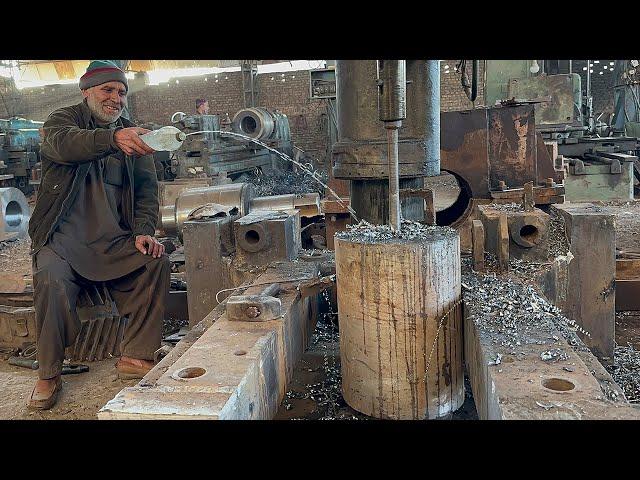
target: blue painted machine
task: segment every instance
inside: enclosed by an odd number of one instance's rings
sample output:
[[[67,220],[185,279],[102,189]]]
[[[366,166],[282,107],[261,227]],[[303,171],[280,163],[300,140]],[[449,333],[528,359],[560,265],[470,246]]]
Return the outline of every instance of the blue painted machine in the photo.
[[[39,161],[39,153],[41,141],[40,129],[44,122],[28,120],[24,118],[14,117],[7,120],[0,118],[0,177],[5,186],[12,186],[18,188],[28,195],[33,189],[31,182],[31,172]]]

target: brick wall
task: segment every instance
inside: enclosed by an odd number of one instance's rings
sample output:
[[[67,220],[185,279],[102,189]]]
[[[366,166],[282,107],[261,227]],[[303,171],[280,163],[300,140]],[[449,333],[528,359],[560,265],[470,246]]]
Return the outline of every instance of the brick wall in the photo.
[[[239,72],[227,73],[217,74],[218,79],[213,75],[202,76],[173,79],[169,82],[147,87],[129,96],[129,106],[131,114],[133,120],[139,123],[152,122],[166,126],[175,112],[181,111],[187,114],[195,114],[195,98],[208,98],[211,114],[223,114],[228,113],[232,115],[243,106],[242,78]]]
[[[181,78],[156,86],[152,86],[131,95],[130,100],[131,117],[138,122],[154,122],[160,124],[167,124],[172,114],[178,111],[193,113],[195,109],[195,98],[208,98],[211,114],[229,114],[231,118],[238,111],[244,107],[242,76],[239,71],[214,75]],[[279,110],[288,116],[292,138],[295,144],[313,156],[322,156],[326,145],[326,131],[323,123],[325,109],[323,101],[309,99],[309,71],[293,71],[295,72],[258,74],[256,80],[257,92],[256,105]]]
[[[13,84],[7,86],[7,90],[2,96],[0,100],[0,118],[6,118],[12,116],[20,116],[33,120],[44,121],[51,112],[59,108],[80,102],[83,97],[76,83],[73,84],[53,85],[42,87],[17,90],[13,88]],[[3,86],[0,82],[0,91],[3,91]]]
[[[441,111],[454,111],[470,109],[484,105],[484,90],[483,86],[484,68],[484,63],[481,59],[479,62],[478,85],[478,92],[475,104],[470,101],[462,88],[460,80],[460,76],[454,69],[459,60],[443,60],[441,63],[440,73],[441,87]],[[469,79],[471,80],[471,59],[467,63],[467,70]],[[444,66],[449,65],[448,71]]]
[[[310,99],[310,75],[308,71],[298,71],[282,73],[267,73],[258,75],[257,83],[258,93],[258,105],[278,109],[288,116],[292,136],[294,143],[314,157],[320,160],[325,153],[328,139],[327,134],[326,100],[320,99]]]

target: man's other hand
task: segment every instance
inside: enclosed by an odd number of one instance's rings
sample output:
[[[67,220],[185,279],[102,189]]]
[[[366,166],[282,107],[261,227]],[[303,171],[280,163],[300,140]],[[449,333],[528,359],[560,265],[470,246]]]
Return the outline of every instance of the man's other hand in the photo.
[[[147,235],[139,235],[135,237],[135,245],[138,250],[145,255],[148,254],[156,258],[161,257],[164,253],[165,249],[164,245],[158,242],[153,236]]]
[[[140,127],[131,127],[127,128],[118,129],[114,134],[114,140],[117,146],[127,155],[146,155],[154,153],[155,150],[148,146],[140,137],[140,135],[150,132],[151,131]]]

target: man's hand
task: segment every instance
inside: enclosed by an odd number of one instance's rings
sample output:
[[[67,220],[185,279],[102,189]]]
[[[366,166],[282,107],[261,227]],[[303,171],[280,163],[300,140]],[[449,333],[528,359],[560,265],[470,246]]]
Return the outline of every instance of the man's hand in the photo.
[[[151,131],[140,127],[130,127],[128,128],[124,128],[117,130],[114,134],[114,140],[117,146],[127,155],[145,155],[152,154],[155,150],[148,146],[139,136]]]
[[[139,235],[135,237],[135,245],[138,250],[142,253],[151,255],[155,258],[161,257],[164,253],[165,249],[164,245],[158,242],[153,236],[147,235]]]

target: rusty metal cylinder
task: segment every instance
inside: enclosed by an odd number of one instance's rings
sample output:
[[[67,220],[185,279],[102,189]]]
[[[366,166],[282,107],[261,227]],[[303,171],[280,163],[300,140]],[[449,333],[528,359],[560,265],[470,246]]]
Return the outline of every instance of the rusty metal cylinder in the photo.
[[[408,226],[402,225],[404,238],[380,239],[375,233],[371,235],[342,232],[335,236],[337,288],[343,397],[351,407],[370,416],[387,419],[431,419],[446,416],[458,409],[464,401],[463,353],[461,300],[461,272],[458,232],[445,227],[428,229],[416,238],[406,232]]]
[[[389,220],[389,192],[388,187],[389,165],[386,133],[378,111],[378,97],[379,91],[377,60],[339,60],[336,66],[336,77],[338,122],[338,138],[332,149],[334,167],[332,173],[335,178],[351,180],[351,204],[359,218],[378,224],[386,224]],[[417,189],[423,188],[422,177],[440,175],[440,125],[439,120],[440,98],[439,65],[437,60],[407,60],[405,64],[406,76],[406,116],[398,132],[398,172],[400,189],[412,188]],[[419,221],[424,219],[422,199],[405,197],[402,201],[402,218]]]
[[[435,176],[440,174],[440,101],[441,97],[440,90],[440,64],[439,60],[429,60],[425,61],[416,61],[413,67],[416,71],[414,75],[415,81],[420,82],[424,82],[424,91],[426,98],[424,101],[418,100],[424,105],[424,109],[417,113],[423,112],[424,118],[419,118],[412,124],[423,126],[424,130],[418,134],[424,139],[425,157],[425,173],[429,176]]]
[[[378,112],[378,98],[379,92],[377,60],[338,60],[336,68],[336,83],[338,138],[332,150],[334,164],[333,173],[336,178],[353,179],[379,179],[388,178],[386,134]],[[399,173],[401,178],[440,175],[439,139],[440,131],[440,95],[439,64],[437,60],[406,60],[406,117],[399,131]]]
[[[0,237],[15,238],[23,238],[28,236],[28,227],[30,216],[30,209],[26,197],[22,191],[13,187],[8,187],[4,188],[0,188]]]
[[[404,60],[378,60],[378,83],[380,91],[378,98],[379,119],[384,122],[395,122],[406,118],[406,73]]]

